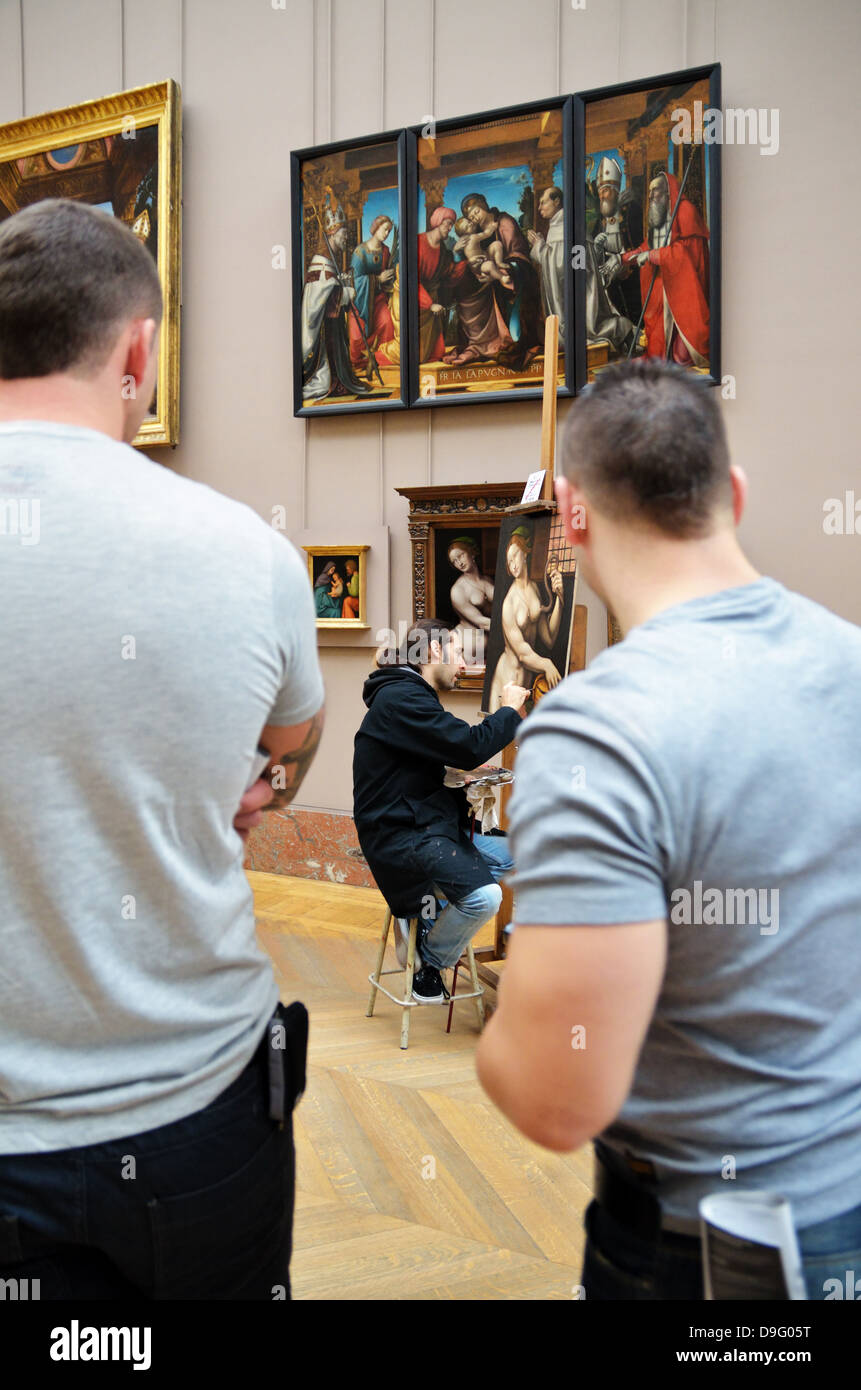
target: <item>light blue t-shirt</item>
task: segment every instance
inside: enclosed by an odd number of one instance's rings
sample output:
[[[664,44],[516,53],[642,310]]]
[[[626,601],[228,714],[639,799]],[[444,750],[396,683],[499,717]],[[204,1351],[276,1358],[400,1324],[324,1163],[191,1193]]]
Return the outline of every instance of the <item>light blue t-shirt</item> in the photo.
[[[180,475],[94,430],[41,422],[0,426],[0,1154],[52,1150],[117,1138],[171,1122],[204,1107],[236,1078],[254,1051],[279,995],[269,959],[256,942],[252,895],[243,868],[243,844],[232,825],[264,724],[298,724],[315,713],[323,702],[310,583],[296,549],[248,508]]]
[[[667,917],[670,924],[665,977],[628,1099],[603,1141],[654,1162],[665,1212],[694,1232],[699,1197],[719,1190],[768,1187],[789,1197],[798,1228],[831,1218],[861,1201],[861,630],[767,577],[675,606],[647,621],[546,697],[523,727],[510,812],[517,922],[540,924],[615,924]]]

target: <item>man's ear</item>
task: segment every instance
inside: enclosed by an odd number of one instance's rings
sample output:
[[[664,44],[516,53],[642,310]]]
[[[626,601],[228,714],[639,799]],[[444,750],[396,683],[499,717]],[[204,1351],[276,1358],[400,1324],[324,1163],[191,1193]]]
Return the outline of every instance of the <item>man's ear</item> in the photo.
[[[746,503],[748,488],[748,479],[743,469],[738,465],[730,464],[730,474],[732,489],[734,525],[738,526]]]
[[[124,376],[133,378],[138,386],[145,380],[152,353],[155,351],[158,326],[153,318],[133,320],[130,326],[130,333],[124,368]]]
[[[563,522],[566,538],[570,545],[582,547],[587,541],[587,527],[585,499],[581,491],[563,476],[558,476],[554,481],[556,499]]]

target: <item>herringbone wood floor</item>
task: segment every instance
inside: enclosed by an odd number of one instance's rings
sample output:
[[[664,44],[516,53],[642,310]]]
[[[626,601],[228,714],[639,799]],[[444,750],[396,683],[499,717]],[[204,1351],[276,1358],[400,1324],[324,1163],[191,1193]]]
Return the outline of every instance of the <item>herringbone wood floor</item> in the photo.
[[[291,1282],[295,1299],[446,1300],[568,1299],[579,1280],[583,1242],[582,1213],[591,1196],[591,1159],[588,1149],[564,1156],[545,1151],[522,1137],[490,1103],[476,1080],[473,1057],[479,1029],[473,1003],[456,1006],[451,1034],[446,1036],[444,1007],[413,1009],[409,1050],[399,1050],[400,1010],[380,995],[373,1019],[366,1019],[368,981],[386,908],[375,890],[251,872],[260,939],[272,959],[283,1000],[303,999],[311,1018],[307,1091],[294,1116],[297,1160],[297,1193]],[[488,926],[477,941],[493,940]]]

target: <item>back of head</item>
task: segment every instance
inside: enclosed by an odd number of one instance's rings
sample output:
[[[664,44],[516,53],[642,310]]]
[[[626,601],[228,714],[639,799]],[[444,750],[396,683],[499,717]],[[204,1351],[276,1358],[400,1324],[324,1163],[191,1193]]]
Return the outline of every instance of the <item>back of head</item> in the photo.
[[[596,509],[617,523],[654,528],[676,539],[691,539],[710,534],[720,513],[731,510],[732,494],[727,443],[715,391],[689,371],[657,359],[643,358],[603,369],[572,406],[567,419],[560,452],[564,474],[579,487]]]
[[[162,297],[157,268],[149,251],[121,221],[105,212],[74,200],[49,199],[30,206],[0,224],[0,380],[36,378],[67,371],[84,377],[99,370],[109,358],[124,323],[136,318],[162,320]]]
[[[399,645],[385,645],[378,650],[376,656],[376,664],[378,668],[407,667],[420,672],[422,667],[433,663],[434,659],[431,652],[431,642],[438,642],[445,652],[451,635],[450,630],[444,622],[435,618],[426,618],[413,623],[407,631],[403,640]]]

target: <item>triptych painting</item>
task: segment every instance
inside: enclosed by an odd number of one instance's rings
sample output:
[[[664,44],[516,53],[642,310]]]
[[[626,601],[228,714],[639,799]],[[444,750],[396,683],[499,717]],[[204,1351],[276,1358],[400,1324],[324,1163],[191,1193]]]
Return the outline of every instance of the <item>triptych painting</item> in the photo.
[[[544,326],[548,314],[559,319],[558,394],[571,396],[610,363],[641,355],[664,357],[719,382],[720,230],[720,145],[708,142],[707,112],[720,107],[720,67],[714,66],[292,153],[295,412],[301,416],[540,397],[544,372]]]

